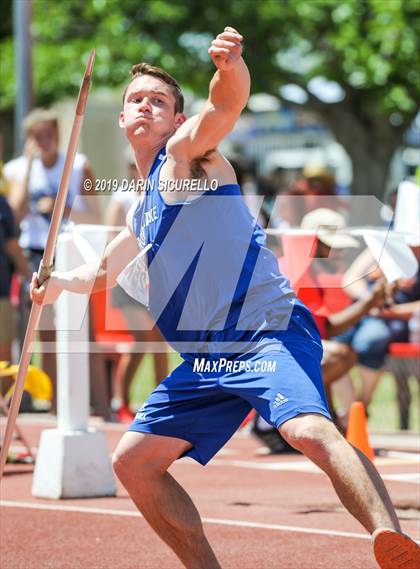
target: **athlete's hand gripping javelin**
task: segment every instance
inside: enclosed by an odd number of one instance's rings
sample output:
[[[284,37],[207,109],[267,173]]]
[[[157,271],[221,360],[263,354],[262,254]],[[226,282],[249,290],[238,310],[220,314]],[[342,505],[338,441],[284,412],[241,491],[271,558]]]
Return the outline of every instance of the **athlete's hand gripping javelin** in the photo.
[[[59,296],[62,291],[62,288],[58,286],[57,278],[53,275],[49,278],[40,286],[37,273],[33,273],[31,282],[30,287],[30,296],[32,301],[39,305],[48,304],[53,304],[57,300]]]

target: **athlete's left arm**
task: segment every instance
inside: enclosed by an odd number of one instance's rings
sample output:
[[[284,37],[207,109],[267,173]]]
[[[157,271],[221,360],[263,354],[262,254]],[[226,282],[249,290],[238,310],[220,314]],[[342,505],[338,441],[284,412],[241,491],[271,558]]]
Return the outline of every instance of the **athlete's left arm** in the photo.
[[[242,57],[242,42],[243,38],[234,28],[226,27],[224,31],[214,39],[208,51],[217,69],[210,83],[209,96],[200,114],[186,121],[169,141],[167,146],[168,154],[175,154],[179,151],[190,160],[202,156],[208,151],[215,148],[233,128],[248,100],[250,89],[250,77],[248,69]]]

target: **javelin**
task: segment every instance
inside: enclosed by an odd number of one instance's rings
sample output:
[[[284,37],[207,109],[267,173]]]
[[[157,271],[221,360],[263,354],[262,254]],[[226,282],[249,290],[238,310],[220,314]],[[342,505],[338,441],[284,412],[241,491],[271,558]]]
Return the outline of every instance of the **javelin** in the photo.
[[[60,183],[55,202],[45,250],[38,271],[38,280],[40,285],[49,278],[53,269],[53,260],[57,236],[64,212],[70,177],[72,172],[79,136],[83,120],[89,89],[95,53],[93,48],[90,53],[84,76],[80,87],[74,119]],[[0,481],[2,477],[22,397],[23,390],[31,355],[31,347],[43,305],[33,303],[31,309],[24,340],[14,392],[9,411],[4,438],[0,453]]]

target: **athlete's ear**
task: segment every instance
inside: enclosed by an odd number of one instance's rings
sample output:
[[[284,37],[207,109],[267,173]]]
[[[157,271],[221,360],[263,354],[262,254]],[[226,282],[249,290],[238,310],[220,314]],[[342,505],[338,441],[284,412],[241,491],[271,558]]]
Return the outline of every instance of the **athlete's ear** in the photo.
[[[125,127],[125,118],[124,113],[122,110],[119,114],[119,118],[118,123],[120,128],[124,129]]]
[[[182,113],[176,113],[175,118],[175,129],[177,130],[187,119],[187,117]]]

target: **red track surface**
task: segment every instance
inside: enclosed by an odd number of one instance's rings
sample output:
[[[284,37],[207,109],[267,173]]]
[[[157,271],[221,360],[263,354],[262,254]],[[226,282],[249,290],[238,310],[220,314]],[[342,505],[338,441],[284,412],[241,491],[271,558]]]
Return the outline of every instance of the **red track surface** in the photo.
[[[189,461],[178,461],[170,471],[192,496],[204,520],[205,530],[219,558],[224,569],[374,569],[376,565],[372,556],[370,542],[361,526],[344,511],[324,474],[299,470],[307,461],[301,457],[257,456],[258,443],[249,437],[233,439],[222,452],[205,468]],[[119,485],[117,498],[51,501],[34,499],[31,495],[32,466],[8,465],[2,484],[0,528],[0,568],[5,569],[175,569],[182,567],[175,556],[155,535],[142,518],[135,514],[135,509],[123,488]],[[419,508],[420,488],[416,483],[387,480],[386,484],[396,506],[400,508],[403,529],[418,540],[420,536],[420,523],[415,511],[401,509],[410,506]],[[385,476],[418,472],[419,463],[401,460],[391,464],[376,464]],[[32,445],[37,446],[42,425],[23,422],[22,427]],[[106,426],[110,449],[114,448],[122,433],[120,426]],[[356,536],[340,535],[340,531],[350,533]]]

